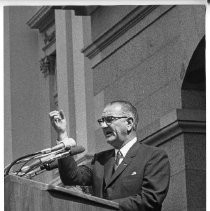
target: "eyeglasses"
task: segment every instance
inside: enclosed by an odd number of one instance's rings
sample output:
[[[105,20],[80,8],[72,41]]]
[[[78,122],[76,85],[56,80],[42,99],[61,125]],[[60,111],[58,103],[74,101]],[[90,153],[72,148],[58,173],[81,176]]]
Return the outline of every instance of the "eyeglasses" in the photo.
[[[103,117],[100,119],[98,119],[98,122],[101,127],[104,122],[108,125],[112,124],[113,121],[118,119],[125,118],[129,118],[126,116],[118,117],[110,116],[106,116],[108,117]]]

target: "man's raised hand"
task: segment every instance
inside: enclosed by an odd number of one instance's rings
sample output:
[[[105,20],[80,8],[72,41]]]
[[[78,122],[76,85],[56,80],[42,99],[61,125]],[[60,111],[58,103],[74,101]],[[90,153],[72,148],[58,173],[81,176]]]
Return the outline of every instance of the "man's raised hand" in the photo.
[[[52,125],[56,131],[58,135],[58,139],[61,140],[67,137],[68,137],[67,134],[66,127],[67,125],[65,116],[63,110],[57,111],[56,109],[55,111],[51,111],[49,114],[49,117]]]

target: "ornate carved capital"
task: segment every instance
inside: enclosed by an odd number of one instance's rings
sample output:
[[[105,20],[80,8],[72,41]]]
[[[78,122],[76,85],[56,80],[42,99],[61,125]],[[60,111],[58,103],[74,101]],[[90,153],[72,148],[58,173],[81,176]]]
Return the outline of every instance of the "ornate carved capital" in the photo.
[[[49,75],[50,72],[54,70],[54,66],[55,60],[54,56],[46,56],[40,60],[40,70],[44,75],[45,78],[48,74]]]

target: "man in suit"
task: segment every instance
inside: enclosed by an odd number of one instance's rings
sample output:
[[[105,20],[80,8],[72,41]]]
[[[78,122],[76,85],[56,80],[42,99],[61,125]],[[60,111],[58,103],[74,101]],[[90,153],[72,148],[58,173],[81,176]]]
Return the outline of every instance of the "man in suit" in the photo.
[[[138,116],[136,108],[130,103],[126,101],[115,101],[110,103],[104,108],[101,119],[98,120],[106,139],[107,143],[114,147],[113,149],[97,153],[92,161],[91,166],[82,165],[78,167],[73,157],[69,157],[58,160],[59,167],[59,171],[62,182],[66,185],[92,185],[94,194],[96,196],[115,201],[119,203],[120,210],[127,211],[133,211],[137,210],[144,211],[161,211],[162,203],[167,193],[169,185],[170,173],[169,161],[165,152],[159,148],[146,145],[138,141],[136,132],[138,121]],[[53,125],[58,134],[58,141],[68,138],[66,130],[66,121],[63,112],[54,111],[49,114]]]

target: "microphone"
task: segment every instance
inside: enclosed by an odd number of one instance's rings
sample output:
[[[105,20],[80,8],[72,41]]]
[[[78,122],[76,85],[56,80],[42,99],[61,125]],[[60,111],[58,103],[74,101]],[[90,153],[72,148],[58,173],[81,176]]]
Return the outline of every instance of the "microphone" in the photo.
[[[58,168],[58,163],[57,159],[52,162],[50,163],[44,163],[40,168],[40,170],[46,169],[44,170],[50,171],[55,169]],[[75,146],[73,147],[72,147],[70,152],[68,152],[68,155],[72,156],[78,154],[79,154],[85,151],[85,148],[81,146]],[[61,155],[61,158],[65,156],[63,155]],[[57,157],[58,159],[58,154]]]
[[[85,151],[85,148],[82,146],[74,146],[70,148],[71,149],[67,151],[56,155],[57,154],[51,154],[44,157],[40,158],[33,162],[28,166],[23,167],[21,170],[23,173],[28,173],[29,171],[37,166],[41,165],[46,166],[44,165],[48,163],[48,165],[57,159],[60,159],[66,157],[70,155],[71,156],[81,153]],[[57,168],[56,166],[53,167]],[[51,168],[50,170],[52,170]]]
[[[48,154],[48,153],[62,149],[66,149],[67,150],[71,148],[71,147],[76,145],[76,143],[74,139],[70,138],[66,138],[57,145],[51,148],[48,148],[40,151],[41,154]]]
[[[50,171],[54,169],[58,168],[58,161],[56,160],[51,163],[42,164],[44,165],[39,168],[44,169],[46,169],[44,170]]]
[[[85,148],[83,146],[77,145],[79,146],[75,146],[71,147],[69,154],[71,156],[78,154],[79,154],[85,151]]]
[[[31,179],[31,178],[40,174],[45,171],[45,169],[41,167],[40,167],[36,168],[36,169],[31,171],[24,175],[24,177],[29,178],[27,179]]]
[[[51,163],[46,163],[38,167],[33,170],[30,171],[26,173],[20,172],[21,173],[17,174],[21,176],[23,175],[24,177],[31,179],[31,178],[40,174],[45,171],[50,171],[54,169],[58,168],[58,163],[56,159],[55,161],[54,161]],[[19,174],[22,173],[22,175],[21,174]]]
[[[28,166],[24,166],[21,170],[21,172],[26,173],[28,173],[31,169],[35,168],[35,167],[48,162],[52,162],[56,159],[56,155],[55,154],[52,154],[48,155],[44,157],[38,159],[33,162],[29,165]]]

